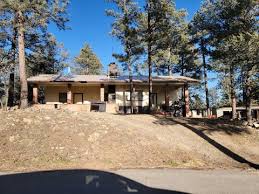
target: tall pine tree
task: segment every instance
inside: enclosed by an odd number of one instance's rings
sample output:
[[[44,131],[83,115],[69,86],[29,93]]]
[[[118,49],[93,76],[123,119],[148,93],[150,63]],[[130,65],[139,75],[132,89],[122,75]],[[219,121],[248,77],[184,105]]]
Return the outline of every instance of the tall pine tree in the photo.
[[[93,74],[97,75],[101,73],[102,69],[102,65],[99,59],[95,53],[92,50],[88,44],[85,44],[83,48],[81,50],[79,56],[78,55],[75,59],[75,61],[79,66],[79,67],[76,71],[80,74],[87,74],[85,75]]]
[[[111,10],[107,10],[107,16],[111,16],[115,19],[112,25],[112,33],[110,33],[120,41],[124,48],[124,54],[114,54],[114,57],[125,66],[129,74],[130,88],[130,97],[131,113],[135,112],[134,111],[133,92],[133,72],[134,66],[139,57],[142,53],[142,48],[140,43],[139,34],[139,26],[140,12],[139,8],[137,4],[134,0],[108,0],[115,4],[118,10],[119,11]]]
[[[245,42],[239,37],[243,37],[246,42],[249,42],[255,38],[254,34],[258,34],[258,0],[253,0],[206,0],[203,4],[200,10],[200,19],[198,24],[202,29],[207,31],[207,36],[211,41],[209,45],[212,49],[212,59],[222,65],[220,70],[229,76],[230,84],[230,93],[232,101],[232,117],[234,120],[237,116],[236,109],[236,98],[237,94],[236,88],[238,87],[237,82],[240,70],[248,71],[251,73],[249,66],[250,62],[239,56],[247,56],[244,58],[254,58],[253,51],[246,47],[248,51],[245,51],[239,47],[240,43]],[[243,85],[247,88],[251,85],[250,80]],[[255,71],[253,71],[252,75],[249,75],[250,79],[255,76]],[[253,42],[250,48],[256,48],[255,42]],[[240,68],[244,63],[246,68]],[[254,66],[259,63],[253,62]],[[248,121],[250,116],[251,115],[247,115]],[[249,114],[250,110],[246,111]]]
[[[68,0],[44,0],[40,1],[22,0],[2,0],[0,3],[0,11],[1,17],[7,17],[10,19],[4,24],[7,28],[11,25],[17,32],[18,45],[17,43],[18,51],[19,73],[21,89],[20,106],[22,108],[26,108],[28,105],[28,91],[26,71],[25,48],[26,43],[25,38],[27,31],[32,29],[45,30],[47,29],[47,25],[51,22],[55,23],[60,29],[65,29],[65,24],[68,20],[66,16],[66,9],[68,4]]]

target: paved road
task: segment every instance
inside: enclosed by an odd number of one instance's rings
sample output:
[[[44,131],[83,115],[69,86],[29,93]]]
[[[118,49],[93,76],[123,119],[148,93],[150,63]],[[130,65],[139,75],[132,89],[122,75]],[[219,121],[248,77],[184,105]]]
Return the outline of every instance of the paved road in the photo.
[[[248,193],[249,194],[259,194],[259,171],[253,171],[227,170],[194,170],[172,169],[156,169],[152,170],[120,170],[113,172],[126,177],[141,183],[147,186],[172,190],[189,193],[198,193],[205,194],[211,193],[242,194]]]
[[[96,170],[62,170],[43,172],[38,172],[15,174],[0,174],[0,194],[123,194],[127,193],[148,194],[163,194],[186,193],[205,193],[246,194],[259,194],[259,171],[222,170],[194,170],[172,169],[142,169],[130,170],[119,170],[107,172]]]

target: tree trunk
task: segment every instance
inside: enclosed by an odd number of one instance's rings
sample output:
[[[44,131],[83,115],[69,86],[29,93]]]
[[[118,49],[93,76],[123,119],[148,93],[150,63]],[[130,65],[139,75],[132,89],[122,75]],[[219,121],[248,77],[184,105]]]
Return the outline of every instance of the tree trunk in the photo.
[[[9,87],[8,102],[8,106],[13,107],[14,105],[14,68],[12,68],[12,72],[10,73],[9,80]]]
[[[152,80],[152,53],[151,38],[152,38],[151,36],[152,32],[151,25],[151,17],[149,9],[150,11],[150,3],[148,0],[148,60],[149,76],[149,105],[148,110],[150,114],[152,110],[152,97],[153,93]]]
[[[203,61],[204,75],[204,79],[205,93],[206,101],[207,115],[209,118],[210,114],[210,111],[209,96],[208,82],[207,67],[205,52],[205,49],[203,40],[201,40],[202,54]]]
[[[15,70],[16,54],[16,42],[17,34],[17,30],[15,27],[14,30],[13,34],[11,47],[13,60],[13,65],[11,69],[12,69],[12,70],[9,77],[9,87],[8,102],[8,106],[13,107],[14,105],[14,91],[15,85],[14,87],[15,81]]]
[[[2,109],[2,112],[4,110],[2,100],[0,98],[0,109]]]
[[[235,84],[234,82],[235,82],[234,74],[234,70],[232,64],[230,67],[230,88],[231,96],[232,112],[232,118],[233,120],[237,118],[236,102]]]
[[[252,84],[250,80],[250,75],[251,77],[249,70],[246,74],[245,79],[245,89],[246,93],[245,91],[246,100],[245,105],[246,103],[246,114],[248,125],[251,126],[253,125],[252,114],[252,89],[251,84]]]
[[[149,113],[151,113],[152,109],[152,96],[153,92],[152,81],[152,66],[151,51],[151,47],[149,44],[148,49],[148,58],[149,74]]]
[[[159,67],[156,65],[157,76],[160,76]]]
[[[8,110],[8,106],[9,92],[9,85],[6,85],[5,88],[5,95],[6,93],[5,103],[4,110],[7,111]]]
[[[245,80],[246,82],[245,78],[246,74],[245,76],[245,70],[243,66],[241,69],[241,81],[242,93],[243,105],[246,105],[247,101],[246,103],[246,87]]]
[[[134,112],[133,95],[133,74],[132,69],[131,58],[130,45],[128,39],[130,29],[129,28],[128,13],[127,4],[126,6],[127,1],[125,0],[123,1],[124,5],[124,12],[125,10],[124,18],[126,25],[125,32],[125,36],[126,42],[125,40],[126,54],[128,59],[127,63],[129,75],[130,89],[130,111],[132,115]]]
[[[129,73],[130,87],[130,100],[131,114],[135,113],[134,112],[133,96],[133,78],[132,73],[131,64],[127,65],[129,66]]]
[[[168,68],[168,76],[172,76],[171,62],[171,47],[169,50],[169,56],[168,56],[169,58],[168,63],[169,61]]]
[[[18,42],[19,60],[19,67],[20,83],[21,87],[20,102],[20,108],[23,109],[28,107],[28,88],[26,72],[25,59],[25,50],[24,33],[25,29],[24,28],[24,21],[23,15],[21,11],[20,10],[17,14],[18,24]]]
[[[251,126],[253,125],[252,112],[252,106],[251,99],[249,96],[246,103],[246,113],[248,125]]]
[[[3,112],[4,109],[4,106],[1,98],[0,101],[0,108]]]
[[[181,59],[181,76],[184,76],[185,75],[184,70],[184,57],[182,54]],[[186,86],[184,83],[182,90],[182,101],[185,105],[185,94]],[[182,113],[183,115],[181,116],[186,117],[186,106],[184,106],[186,105],[182,106]]]

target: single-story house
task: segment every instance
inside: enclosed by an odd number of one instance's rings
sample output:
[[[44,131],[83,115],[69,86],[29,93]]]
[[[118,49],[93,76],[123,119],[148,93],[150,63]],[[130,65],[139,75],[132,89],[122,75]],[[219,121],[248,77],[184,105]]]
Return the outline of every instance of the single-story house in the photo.
[[[65,75],[44,74],[28,78],[28,83],[33,89],[33,104],[47,108],[64,108],[91,111],[116,112],[128,112],[130,108],[130,84],[128,76],[118,76],[112,77],[105,75]],[[185,85],[185,95],[186,113],[189,114],[189,94],[188,85],[200,83],[198,80],[187,77],[179,76],[153,76],[152,81],[153,85],[152,100],[152,107],[155,109],[161,109],[163,105],[168,105],[178,100],[183,87]],[[134,107],[136,107],[138,112],[144,112],[148,109],[149,99],[149,87],[148,76],[133,76],[134,90]],[[39,99],[39,96],[42,96],[42,92],[45,100]]]
[[[230,119],[232,116],[232,107],[222,107],[217,109],[217,117],[219,118],[223,118]],[[238,106],[237,108],[236,106],[237,114],[237,118],[241,119],[246,118],[246,107],[242,106]],[[259,120],[259,105],[254,105],[251,107],[252,113],[252,118],[257,119],[255,120]]]

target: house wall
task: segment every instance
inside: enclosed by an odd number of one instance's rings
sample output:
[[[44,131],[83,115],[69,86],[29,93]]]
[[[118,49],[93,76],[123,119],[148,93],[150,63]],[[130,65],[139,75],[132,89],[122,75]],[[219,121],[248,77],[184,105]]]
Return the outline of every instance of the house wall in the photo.
[[[63,86],[46,86],[45,89],[45,98],[46,104],[62,104],[60,103],[59,102],[59,93],[66,93],[67,91],[67,87]]]
[[[165,95],[166,87],[164,86],[154,86],[153,89],[153,93],[157,93],[157,103],[159,107],[161,104],[165,104]],[[170,105],[176,101],[178,100],[179,92],[179,88],[172,86],[168,86],[167,90],[169,98],[169,103]]]
[[[128,92],[128,96],[129,94],[129,86],[116,86],[116,104],[119,106],[130,106],[130,101],[127,101],[126,97],[124,96],[124,92]],[[141,106],[143,107],[148,106],[149,100],[149,93],[148,86],[136,86],[135,89],[136,91],[140,90],[143,91],[143,100],[141,101],[137,101],[135,102],[135,106]],[[161,104],[165,104],[165,86],[153,86],[153,93],[156,93],[157,95],[157,105],[160,106]],[[178,96],[179,88],[172,86],[168,86],[167,91],[168,89],[169,100],[170,104],[174,102],[178,99]]]
[[[100,99],[100,87],[98,86],[72,86],[72,98],[75,93],[83,93],[83,100],[84,104],[86,104],[90,101],[99,101]],[[46,86],[45,89],[45,98],[46,104],[62,104],[60,103],[59,102],[59,93],[66,93],[67,91],[67,87],[65,86]],[[80,102],[79,104],[81,104]]]
[[[130,87],[128,86],[116,86],[116,104],[119,106],[130,106],[130,101],[128,101],[124,95],[125,94],[130,95],[130,91],[129,93]],[[148,91],[147,87],[143,86],[137,86],[136,88],[136,92],[138,90],[142,90],[143,92],[143,100],[141,101],[135,101],[135,106],[148,106]]]
[[[83,98],[84,104],[89,102],[90,101],[100,101],[100,86],[75,86],[73,87],[72,85],[72,92],[73,94],[78,93],[83,93]]]
[[[85,86],[72,86],[71,91],[72,89],[72,99],[75,93],[83,93],[83,104],[88,104],[92,101],[100,101],[100,86],[89,86],[83,85]],[[129,107],[131,102],[127,100],[125,95],[127,92],[129,96],[129,86],[124,85],[116,85],[116,99],[115,103],[107,104],[107,108],[108,112],[115,112],[121,107]],[[68,87],[66,86],[59,86],[54,85],[50,86],[45,86],[45,98],[46,104],[52,105],[55,104],[59,104],[59,93],[67,93]],[[135,87],[136,91],[140,90],[142,91],[143,99],[142,101],[136,101],[134,106],[139,107],[148,107],[149,97],[148,86],[141,85]],[[165,104],[165,86],[153,86],[153,93],[157,93],[157,105],[159,109],[162,104]],[[178,98],[179,87],[172,86],[168,86],[167,91],[168,91],[169,99],[170,104],[177,100]],[[80,102],[76,104],[82,104]],[[73,98],[72,101],[73,103]]]
[[[227,118],[231,118],[232,112],[232,107],[223,107],[218,109],[217,110],[217,117],[219,118],[223,117]],[[245,114],[246,116],[246,108],[244,107],[238,107],[236,108],[237,110],[237,117],[240,118],[244,117]],[[259,106],[252,106],[252,117],[253,117],[257,119],[257,114],[259,114]],[[229,114],[224,116],[224,112],[228,112]]]

